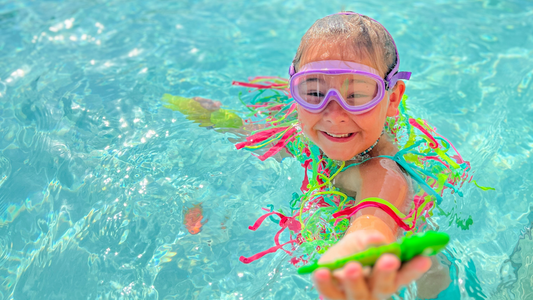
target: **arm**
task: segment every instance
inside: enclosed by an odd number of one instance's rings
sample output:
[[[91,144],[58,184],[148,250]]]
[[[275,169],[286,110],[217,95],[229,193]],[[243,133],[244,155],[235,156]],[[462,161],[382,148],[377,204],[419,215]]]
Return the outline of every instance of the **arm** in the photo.
[[[386,200],[400,210],[405,212],[405,210],[410,204],[410,187],[405,177],[394,161],[387,159],[373,159],[362,165],[358,168],[353,168],[352,174],[347,174],[354,188],[358,192],[356,198],[357,202],[370,197],[377,197]],[[377,208],[365,208],[355,214],[351,219],[351,224],[346,234],[361,230],[379,232],[384,236],[387,243],[395,241],[398,234],[398,227],[394,220],[386,213]]]
[[[355,175],[355,182],[360,185],[356,187],[360,191],[357,195],[356,200],[361,200],[370,197],[378,197],[388,201],[402,212],[406,213],[411,204],[412,198],[408,181],[394,161],[387,159],[375,159],[368,162],[375,162],[372,164],[363,164]],[[398,234],[398,227],[394,220],[386,213],[377,208],[364,208],[351,218],[351,224],[347,232],[348,239],[350,238],[349,233],[361,234],[362,231],[383,235],[385,243],[390,243],[396,241]],[[418,295],[424,298],[436,298],[439,293],[448,287],[451,281],[449,274],[449,269],[445,267],[437,260],[435,256],[431,256],[431,268],[417,281],[418,291]]]
[[[350,262],[341,269],[331,272],[323,267],[314,272],[314,280],[320,293],[328,298],[349,299],[383,299],[388,297],[401,287],[417,279],[431,267],[431,260],[427,257],[417,257],[402,265],[396,256],[389,254],[385,254],[378,259],[371,272],[364,271],[359,263]],[[347,190],[357,191],[356,200],[360,200],[370,197],[379,197],[389,202],[401,211],[409,204],[409,185],[398,166],[392,161],[388,164],[387,159],[373,159],[361,166],[348,169],[339,181]],[[331,261],[362,251],[372,244],[383,244],[395,241],[399,229],[393,219],[381,210],[374,208],[368,208],[360,211],[352,217],[350,226],[344,237],[324,254],[318,262],[322,263]]]

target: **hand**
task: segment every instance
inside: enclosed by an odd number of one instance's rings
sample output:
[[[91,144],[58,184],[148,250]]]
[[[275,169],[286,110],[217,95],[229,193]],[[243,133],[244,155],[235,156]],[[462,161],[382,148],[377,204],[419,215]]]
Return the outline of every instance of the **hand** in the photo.
[[[313,277],[317,289],[326,299],[369,300],[387,299],[401,287],[406,285],[422,276],[431,267],[431,260],[427,257],[418,256],[401,266],[401,261],[393,254],[384,254],[378,260],[371,271],[364,269],[358,262],[350,262],[341,269],[331,272],[326,268],[320,268],[314,272]],[[376,231],[358,230],[345,235],[343,239],[333,246],[323,255],[319,261],[321,263],[335,260],[364,250],[371,245],[377,245],[387,243],[384,235]]]
[[[197,102],[204,108],[207,110],[211,111],[215,111],[219,109],[220,109],[222,103],[219,101],[214,101],[210,99],[199,97],[193,97],[192,99]]]

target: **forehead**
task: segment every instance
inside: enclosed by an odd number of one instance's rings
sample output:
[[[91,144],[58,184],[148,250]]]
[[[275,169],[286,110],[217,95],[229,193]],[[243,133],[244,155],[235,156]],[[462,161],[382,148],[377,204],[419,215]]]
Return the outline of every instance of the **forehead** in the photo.
[[[312,42],[311,41],[309,46],[303,54],[300,61],[300,66],[316,61],[331,60],[338,60],[354,62],[366,65],[371,67],[377,69],[366,55],[361,51],[356,51],[353,46],[344,41],[338,41],[334,42],[325,40],[316,40]]]
[[[380,74],[385,71],[377,65],[375,59],[370,59],[368,52],[357,48],[350,44],[345,40],[341,41],[337,40],[317,39],[319,40],[310,41],[308,46],[302,54],[299,65],[301,67],[311,62],[327,60],[339,60],[353,62],[365,65],[377,70]]]

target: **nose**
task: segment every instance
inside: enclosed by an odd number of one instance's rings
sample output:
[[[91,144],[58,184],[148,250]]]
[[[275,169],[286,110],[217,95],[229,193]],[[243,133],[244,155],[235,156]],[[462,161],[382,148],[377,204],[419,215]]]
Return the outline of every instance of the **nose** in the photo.
[[[323,119],[328,122],[332,123],[334,125],[340,124],[348,121],[349,118],[348,113],[343,107],[339,105],[336,98],[331,100],[327,105],[323,112]]]

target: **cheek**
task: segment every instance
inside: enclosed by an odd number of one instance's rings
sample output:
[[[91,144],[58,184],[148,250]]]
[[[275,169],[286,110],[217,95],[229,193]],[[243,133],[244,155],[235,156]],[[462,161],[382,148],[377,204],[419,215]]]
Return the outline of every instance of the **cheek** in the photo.
[[[305,130],[313,126],[313,123],[317,123],[313,121],[314,114],[312,114],[299,107],[298,108],[298,119],[302,130]]]
[[[298,109],[298,118],[300,126],[304,135],[316,143],[318,142],[317,137],[317,131],[315,130],[315,126],[319,123],[322,116],[321,114],[314,114],[306,111],[302,109]]]
[[[378,130],[382,130],[380,126],[382,126],[385,118],[386,109],[381,105],[370,111],[360,115],[353,115],[352,120],[362,129],[366,131]]]

